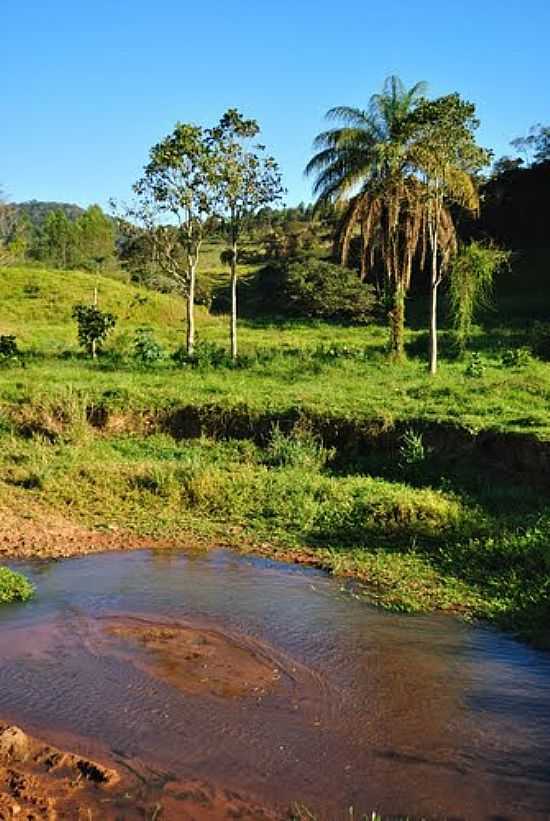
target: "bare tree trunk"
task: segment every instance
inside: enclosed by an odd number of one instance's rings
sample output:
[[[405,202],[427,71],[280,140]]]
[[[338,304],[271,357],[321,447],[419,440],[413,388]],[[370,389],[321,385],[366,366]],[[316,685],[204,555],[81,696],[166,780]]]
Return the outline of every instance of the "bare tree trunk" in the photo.
[[[93,337],[91,345],[92,359],[96,360],[97,354],[97,340]],[[98,287],[97,282],[94,288],[94,294],[93,304],[96,308],[98,304]]]
[[[237,339],[237,245],[234,241],[232,246],[231,267],[231,304],[230,327],[230,334],[231,356],[233,360],[236,360],[238,354]]]
[[[187,316],[187,333],[186,346],[188,356],[193,356],[195,345],[195,316],[194,312],[195,302],[196,270],[196,263],[190,265],[189,274],[189,283],[186,306]]]
[[[438,252],[437,233],[434,232],[432,240],[432,267],[430,289],[430,313],[429,336],[429,371],[431,375],[435,375],[437,371],[438,361],[437,315],[437,305],[438,289],[440,282],[438,271]]]

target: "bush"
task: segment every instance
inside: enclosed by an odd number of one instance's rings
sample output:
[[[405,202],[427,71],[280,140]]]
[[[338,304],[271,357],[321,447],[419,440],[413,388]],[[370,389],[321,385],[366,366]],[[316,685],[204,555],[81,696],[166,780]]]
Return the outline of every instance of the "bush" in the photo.
[[[471,357],[469,362],[465,370],[465,375],[471,378],[480,378],[484,376],[486,367],[484,362],[479,353],[474,352]]]
[[[282,289],[288,311],[293,314],[313,318],[339,320],[364,323],[371,320],[375,306],[374,290],[360,281],[356,272],[340,266],[311,257],[293,261],[282,266]]]
[[[73,306],[72,317],[77,321],[78,329],[78,340],[80,345],[90,354],[94,356],[100,349],[107,336],[116,325],[116,318],[111,312],[103,312],[95,305],[87,305],[80,303]]]
[[[142,327],[137,330],[133,341],[134,355],[137,360],[144,366],[150,366],[162,360],[165,356],[165,352],[161,345],[154,339],[151,327]]]
[[[31,598],[34,593],[34,587],[26,577],[9,569],[4,567],[0,567],[0,603],[7,603],[15,601],[25,601]]]
[[[550,323],[539,322],[535,322],[531,329],[529,341],[531,349],[534,355],[544,361],[550,361]]]
[[[271,438],[265,453],[264,463],[273,467],[290,467],[318,471],[322,469],[330,458],[334,457],[334,451],[324,447],[319,437],[314,434],[308,429],[296,428],[288,435],[284,434],[276,424],[271,431]]]
[[[502,355],[501,362],[502,366],[506,368],[522,368],[528,366],[531,361],[531,354],[528,348],[522,347],[518,348],[513,348],[505,350]]]
[[[417,466],[422,464],[426,459],[426,449],[424,445],[422,434],[415,431],[409,427],[401,437],[401,444],[399,448],[400,460],[401,466]]]
[[[17,346],[15,335],[0,335],[0,361],[16,358],[20,353]]]
[[[361,282],[356,272],[338,265],[324,261],[312,256],[306,257],[274,261],[259,270],[253,278],[243,279],[239,284],[239,299],[240,311],[243,316],[276,315],[358,323],[372,321],[376,306],[376,300],[372,287]],[[215,290],[211,307],[214,312],[228,312],[230,303],[229,287],[225,285]]]

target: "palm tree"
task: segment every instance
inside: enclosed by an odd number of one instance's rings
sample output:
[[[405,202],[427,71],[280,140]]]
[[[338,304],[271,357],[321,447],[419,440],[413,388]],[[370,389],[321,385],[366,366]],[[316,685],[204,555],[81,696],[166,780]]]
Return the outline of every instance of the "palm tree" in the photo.
[[[404,353],[404,299],[410,284],[413,259],[423,235],[424,213],[421,183],[416,174],[411,149],[414,135],[410,115],[426,89],[425,83],[418,83],[408,90],[399,78],[391,76],[385,82],[381,93],[373,95],[366,110],[345,106],[333,108],[327,114],[327,119],[340,121],[341,125],[318,135],[314,142],[316,153],[306,167],[306,175],[316,175],[313,188],[318,204],[332,202],[344,206],[336,243],[342,265],[347,262],[351,237],[359,226],[362,240],[361,259],[361,275],[363,280],[377,255],[383,264],[391,303],[390,315],[390,348],[398,358]]]

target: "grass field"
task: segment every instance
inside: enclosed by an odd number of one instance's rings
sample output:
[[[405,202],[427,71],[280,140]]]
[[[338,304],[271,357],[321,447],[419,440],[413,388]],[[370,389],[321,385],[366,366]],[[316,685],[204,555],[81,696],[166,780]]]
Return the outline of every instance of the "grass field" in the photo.
[[[437,378],[427,377],[420,310],[410,305],[413,329],[408,331],[409,358],[402,365],[388,362],[384,326],[348,327],[316,322],[242,321],[240,328],[242,359],[236,368],[226,363],[178,366],[168,357],[148,368],[131,356],[135,330],[147,324],[168,354],[181,345],[183,305],[177,298],[147,291],[110,278],[80,273],[13,268],[0,271],[0,334],[15,334],[24,356],[0,370],[0,497],[15,509],[52,511],[95,529],[122,528],[137,534],[181,539],[194,535],[309,561],[366,582],[370,596],[386,606],[408,611],[439,608],[486,617],[531,639],[547,641],[550,583],[550,520],[546,487],[516,477],[490,473],[472,457],[455,464],[444,446],[433,449],[423,437],[430,424],[448,423],[465,431],[496,430],[550,439],[550,364],[528,356],[512,362],[505,352],[528,343],[526,322],[532,293],[523,274],[525,302],[513,274],[498,299],[499,309],[474,335],[477,361],[443,358]],[[97,281],[101,307],[117,314],[120,320],[103,356],[95,364],[78,354],[72,304],[90,299]],[[310,418],[325,420],[325,430],[354,422],[400,432],[391,448],[372,457],[333,446],[308,424]],[[159,421],[185,407],[216,415],[220,430],[189,440]],[[227,343],[227,320],[198,308],[199,338],[219,346]],[[107,411],[112,424],[93,424],[93,410]],[[268,426],[259,437],[248,428],[257,416]],[[544,318],[546,293],[537,297],[537,318]],[[294,420],[281,431],[272,422],[288,414]]]

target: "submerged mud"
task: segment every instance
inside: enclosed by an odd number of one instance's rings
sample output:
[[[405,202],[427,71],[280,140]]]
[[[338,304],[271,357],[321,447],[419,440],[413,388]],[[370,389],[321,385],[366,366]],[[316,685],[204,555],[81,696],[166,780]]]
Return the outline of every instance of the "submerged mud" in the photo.
[[[291,680],[292,674],[263,649],[259,643],[242,636],[231,636],[217,630],[179,624],[165,624],[129,618],[106,619],[102,626],[103,636],[116,652],[128,658],[142,669],[187,694],[207,694],[220,697],[240,697],[248,695],[262,696],[281,683],[281,678]],[[296,673],[296,666],[291,669]]]

